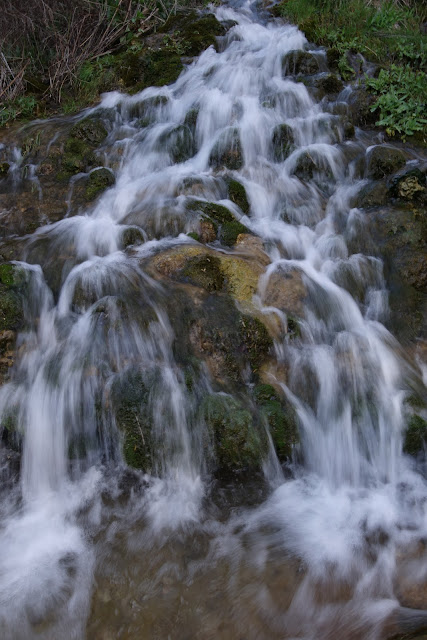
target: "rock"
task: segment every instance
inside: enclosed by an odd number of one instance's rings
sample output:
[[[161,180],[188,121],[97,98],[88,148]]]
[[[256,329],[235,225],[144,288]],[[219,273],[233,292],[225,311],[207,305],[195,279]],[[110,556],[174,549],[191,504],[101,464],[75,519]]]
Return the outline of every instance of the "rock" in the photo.
[[[300,155],[298,159],[293,173],[302,181],[308,181],[313,179],[313,175],[317,168],[316,164],[314,160],[307,150]]]
[[[424,451],[427,443],[427,421],[422,416],[414,414],[410,417],[405,435],[403,451],[410,455],[415,456]]]
[[[374,125],[377,119],[377,115],[370,110],[376,101],[375,97],[362,88],[358,88],[353,90],[348,99],[348,106],[349,116],[352,122],[356,126]]]
[[[261,407],[261,417],[265,420],[268,425],[276,452],[280,460],[285,460],[291,457],[293,447],[298,441],[298,436],[295,413],[290,405],[284,405],[281,403],[278,395],[272,386],[267,384],[263,384],[254,387],[254,398],[257,405]]]
[[[95,117],[87,117],[75,124],[70,131],[70,137],[83,141],[93,146],[97,146],[104,141],[108,133],[103,123]]]
[[[354,206],[365,208],[380,206],[386,204],[388,197],[388,189],[385,181],[380,181],[378,182],[374,182],[364,186],[357,196]]]
[[[374,146],[368,153],[367,162],[367,176],[374,179],[380,179],[393,173],[406,164],[406,154],[398,149],[383,145]]]
[[[273,272],[270,276],[263,295],[263,304],[266,306],[272,306],[292,316],[303,317],[304,309],[304,301],[307,295],[307,291],[302,279],[302,275],[300,271],[294,269],[284,272],[280,270]]]
[[[238,128],[230,128],[229,130],[223,133],[218,141],[214,146],[210,155],[209,162],[210,166],[215,169],[219,169],[225,167],[231,170],[238,170],[242,168],[243,164],[243,158],[239,132]]]
[[[228,198],[235,204],[239,207],[244,214],[249,214],[250,206],[247,198],[246,191],[243,185],[239,182],[231,178],[228,183]]]
[[[199,241],[203,243],[210,243],[215,241],[216,237],[216,230],[214,224],[208,219],[202,219],[200,222],[199,237]]]
[[[17,331],[21,329],[24,321],[23,300],[23,294],[25,294],[26,282],[26,276],[24,271],[15,265],[3,262],[0,266],[0,384],[4,382],[7,377],[9,369],[13,365],[15,354],[15,347]]]
[[[198,247],[185,245],[158,254],[151,260],[151,266],[158,272],[167,277],[171,277],[183,281],[190,281],[197,286],[200,286],[211,292],[224,290],[240,303],[251,303],[253,295],[256,293],[259,279],[264,270],[264,265],[256,259],[251,258],[248,250],[248,258],[220,253],[200,246]]]
[[[166,106],[169,102],[169,97],[162,95],[154,96],[132,104],[126,107],[126,114],[131,120],[138,118],[142,127],[148,126],[154,122],[159,108]]]
[[[10,164],[6,162],[1,162],[0,165],[0,178],[4,178],[7,174],[10,168]]]
[[[344,86],[342,81],[334,74],[328,74],[319,78],[316,84],[319,91],[319,98],[326,96],[335,96],[342,91]]]
[[[294,50],[285,55],[282,61],[282,72],[284,76],[291,75],[311,75],[317,73],[319,70],[319,65],[317,59],[313,54],[300,50]]]
[[[384,272],[390,293],[389,302],[391,311],[390,328],[400,341],[415,340],[423,330],[423,320],[426,310],[427,278],[427,249],[426,245],[427,231],[427,222],[424,210],[419,209],[408,203],[400,203],[379,208],[371,213],[371,234],[377,250],[384,263]]]
[[[122,246],[125,248],[129,246],[140,245],[144,243],[145,239],[143,233],[140,228],[134,226],[130,226],[125,228],[122,234],[121,241]]]
[[[22,325],[23,319],[23,308],[22,301],[20,294],[23,290],[26,280],[24,271],[15,265],[6,263],[0,264],[0,331],[15,331]]]
[[[115,379],[112,388],[111,397],[112,407],[116,425],[122,435],[122,449],[125,462],[131,467],[150,472],[153,462],[154,451],[153,447],[152,418],[149,408],[149,400],[150,392],[156,380],[156,372],[151,371],[144,374],[136,369],[129,369]]]
[[[195,256],[187,261],[181,272],[181,277],[189,279],[192,283],[205,289],[210,292],[223,290],[224,284],[224,276],[221,269],[221,264],[220,259],[212,255],[204,255],[200,256]]]
[[[221,468],[234,470],[246,468],[259,469],[267,450],[266,438],[262,436],[255,427],[251,413],[239,402],[230,395],[210,395],[203,401],[202,411],[207,426],[213,437],[216,460]]]
[[[275,127],[273,131],[272,138],[273,154],[275,161],[282,162],[292,151],[294,144],[294,137],[292,129],[288,124],[280,124]]]
[[[227,246],[232,246],[236,241],[239,234],[250,232],[246,227],[236,220],[230,210],[224,206],[218,204],[196,200],[192,200],[187,205],[188,211],[198,211],[202,213],[204,221],[207,217],[211,220],[218,230],[218,236],[220,241]]]
[[[391,179],[390,188],[390,193],[395,197],[408,201],[425,199],[427,193],[426,184],[426,175],[419,168],[413,168],[406,170],[404,170]]]
[[[159,33],[168,33],[177,35],[187,56],[197,56],[208,47],[212,45],[216,48],[216,37],[224,35],[227,30],[227,26],[221,24],[213,14],[208,14],[200,17],[194,10],[182,10],[171,16],[161,28]]]
[[[163,150],[164,148],[169,152],[172,162],[176,164],[184,162],[195,155],[197,151],[193,135],[189,127],[184,124],[176,127],[162,135],[159,141]]]
[[[115,183],[115,179],[114,175],[111,170],[104,168],[99,168],[101,169],[96,169],[90,173],[85,193],[87,201],[93,201],[97,196]]]

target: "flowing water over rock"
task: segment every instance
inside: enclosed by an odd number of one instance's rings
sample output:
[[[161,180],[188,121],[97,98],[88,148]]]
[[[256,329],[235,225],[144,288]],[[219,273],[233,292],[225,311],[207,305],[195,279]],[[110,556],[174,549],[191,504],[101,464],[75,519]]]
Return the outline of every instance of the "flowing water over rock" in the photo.
[[[22,237],[4,238],[2,258],[13,258],[13,277],[0,275],[9,295],[25,300],[14,330],[18,330],[15,361],[0,390],[3,433],[0,545],[0,636],[8,640],[41,639],[281,639],[384,638],[427,626],[424,591],[426,577],[427,494],[422,455],[417,462],[402,452],[410,396],[417,397],[423,411],[427,370],[388,331],[390,312],[382,261],[370,235],[365,212],[354,205],[371,179],[420,165],[418,154],[397,150],[375,160],[379,134],[353,130],[345,114],[350,89],[330,80],[323,51],[312,50],[297,27],[265,21],[247,6],[214,10],[219,19],[235,26],[187,67],[175,84],[134,95],[107,94],[100,105],[69,121],[31,124],[29,137],[46,136],[45,154],[31,159],[34,148],[3,145],[11,199],[19,188],[25,212],[17,218],[11,207],[4,225]],[[62,202],[48,220],[43,219],[46,177],[57,171]],[[415,191],[423,190],[422,172],[414,168]],[[32,206],[40,217],[22,227]]]

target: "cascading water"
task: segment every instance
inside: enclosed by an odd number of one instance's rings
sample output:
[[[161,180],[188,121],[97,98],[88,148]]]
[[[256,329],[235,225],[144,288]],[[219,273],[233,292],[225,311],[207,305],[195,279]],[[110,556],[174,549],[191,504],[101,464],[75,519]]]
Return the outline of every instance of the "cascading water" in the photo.
[[[287,52],[307,48],[305,37],[294,27],[262,22],[247,5],[238,10],[222,7],[214,11],[220,20],[236,20],[217,52],[209,47],[170,87],[152,88],[132,97],[113,92],[85,115],[97,113],[108,120],[110,133],[105,144],[105,164],[115,169],[116,183],[88,210],[40,229],[26,239],[27,259],[40,241],[48,241],[48,259],[63,264],[59,294],[54,298],[40,267],[21,261],[30,293],[26,309],[26,331],[20,335],[21,354],[9,382],[0,388],[0,410],[4,418],[13,414],[24,439],[20,485],[3,497],[0,536],[0,632],[4,639],[139,638],[379,638],[423,624],[423,614],[399,607],[393,582],[404,549],[410,554],[427,534],[425,482],[402,452],[403,410],[407,376],[417,376],[382,323],[387,315],[387,298],[380,259],[351,250],[363,228],[363,215],[351,203],[363,184],[355,158],[372,142],[362,134],[346,143],[339,119],[313,100],[304,84],[282,76],[282,59]],[[286,315],[265,300],[269,279],[299,273],[307,291],[299,340],[275,342],[277,366],[287,366],[288,380],[272,379],[297,411],[301,449],[286,478],[271,448],[264,466],[270,489],[237,505],[234,495],[211,494],[209,437],[174,353],[174,316],[167,289],[144,269],[145,260],[170,247],[192,244],[187,205],[195,200],[181,185],[198,183],[197,199],[225,204],[264,244],[271,260],[260,280],[254,303],[260,313],[273,314],[286,327]],[[121,385],[131,385],[130,369],[146,392],[152,427],[149,436],[141,423],[141,439],[150,437],[158,455],[148,473],[124,499],[117,474],[110,472],[120,460],[120,439],[111,406]],[[244,161],[231,172],[244,184],[251,207],[246,216],[227,197],[224,174],[211,169],[212,159],[235,140],[237,131]],[[285,123],[292,134],[292,149],[287,158],[275,158],[270,137],[274,128]],[[186,117],[192,110],[198,114],[192,142],[187,140]],[[146,241],[124,250],[123,235],[130,231]],[[417,556],[411,568],[419,582],[425,574],[425,560]],[[199,384],[210,389],[209,373],[202,372]],[[308,161],[309,179],[297,177]],[[325,68],[324,53],[317,51],[320,67]],[[177,157],[181,146],[187,146],[185,159]],[[150,126],[141,128],[141,115],[150,120]]]

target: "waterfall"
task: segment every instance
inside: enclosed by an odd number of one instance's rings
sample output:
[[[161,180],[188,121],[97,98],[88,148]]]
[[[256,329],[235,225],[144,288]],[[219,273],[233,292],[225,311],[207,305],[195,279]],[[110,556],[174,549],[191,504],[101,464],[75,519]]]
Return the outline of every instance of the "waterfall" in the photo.
[[[109,133],[101,148],[105,166],[115,174],[115,183],[83,211],[44,226],[25,238],[24,258],[16,263],[27,283],[24,330],[19,334],[19,354],[9,380],[0,389],[0,415],[13,417],[22,440],[20,481],[2,493],[0,535],[0,636],[6,640],[109,638],[281,638],[389,638],[397,628],[410,630],[425,623],[424,617],[400,606],[395,579],[406,552],[405,576],[422,585],[427,569],[422,549],[427,532],[425,480],[413,461],[402,453],[408,376],[421,378],[385,325],[389,312],[382,260],[363,249],[364,213],[354,205],[354,197],[367,182],[359,164],[373,140],[361,130],[347,140],[344,120],[282,64],[290,52],[307,51],[317,63],[319,75],[327,71],[324,51],[312,49],[297,27],[267,20],[247,3],[238,8],[223,6],[213,10],[220,21],[235,21],[226,35],[191,62],[173,85],[147,89],[133,96],[114,91],[74,119],[100,117]],[[306,294],[297,340],[291,341],[278,331],[273,348],[276,366],[287,369],[286,379],[270,374],[270,381],[296,412],[300,442],[290,463],[282,468],[269,439],[262,478],[243,476],[221,484],[212,476],[213,440],[199,410],[200,398],[214,389],[209,371],[200,368],[196,394],[176,353],[176,307],[170,288],[147,268],[153,258],[175,247],[191,247],[195,202],[223,204],[243,226],[262,241],[267,264],[251,303],[259,316],[273,317],[286,328],[290,319],[266,294],[276,280],[296,273]],[[142,442],[155,453],[142,472],[126,477],[116,405],[122,389],[137,393],[135,403],[143,404],[151,426],[139,424]],[[44,260],[58,265],[59,290],[53,291],[34,255],[41,242],[47,246]],[[244,186],[250,206],[245,212],[228,197],[227,181],[231,176]],[[350,89],[342,88],[331,106],[345,104]],[[221,257],[233,251],[215,241],[209,246]],[[277,152],[278,134],[287,136],[288,149]],[[79,173],[71,182],[68,202],[81,177]],[[225,153],[231,153],[228,171],[223,166]],[[123,241],[132,232],[135,242]]]

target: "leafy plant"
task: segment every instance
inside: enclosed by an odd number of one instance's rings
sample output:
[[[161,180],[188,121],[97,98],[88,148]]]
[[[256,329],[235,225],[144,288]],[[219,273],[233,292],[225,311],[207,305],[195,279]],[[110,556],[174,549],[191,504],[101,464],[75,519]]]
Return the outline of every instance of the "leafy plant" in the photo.
[[[393,136],[397,133],[404,137],[412,135],[416,132],[427,131],[427,120],[425,116],[427,112],[427,78],[423,72],[415,71],[408,65],[404,66],[392,65],[389,70],[382,69],[378,77],[367,79],[367,86],[379,96],[371,111],[379,110],[380,118],[377,124],[385,127],[388,134]]]

